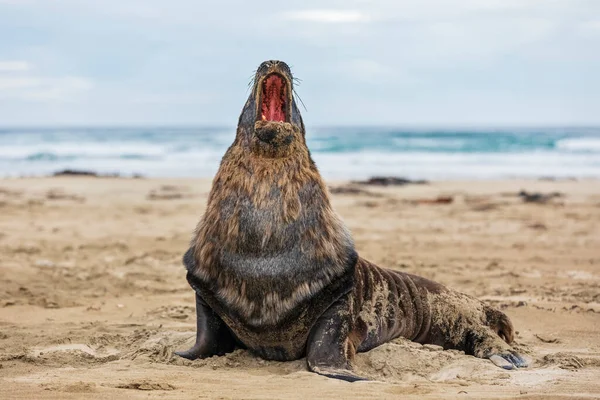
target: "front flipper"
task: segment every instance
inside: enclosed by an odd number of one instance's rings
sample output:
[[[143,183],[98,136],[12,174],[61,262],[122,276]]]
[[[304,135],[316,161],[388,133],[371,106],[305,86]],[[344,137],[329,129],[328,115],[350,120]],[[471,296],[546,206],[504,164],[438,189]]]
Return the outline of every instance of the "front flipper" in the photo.
[[[309,370],[316,373],[327,377],[351,382],[367,380],[355,374],[351,370],[351,361],[356,352],[356,345],[350,341],[351,322],[347,300],[345,297],[332,305],[317,321],[311,331],[307,345],[307,362]]]
[[[215,355],[221,355],[233,351],[236,345],[236,341],[232,333],[219,316],[206,304],[198,293],[197,283],[194,277],[193,272],[195,268],[195,247],[191,246],[186,252],[183,258],[183,263],[188,271],[187,278],[190,285],[196,292],[197,335],[195,344],[189,350],[176,352],[177,355],[190,360],[209,357]]]
[[[216,355],[222,355],[234,350],[236,343],[233,335],[229,329],[216,313],[211,309],[206,304],[198,294],[196,294],[197,333],[196,341],[193,347],[186,351],[175,352],[175,354],[187,359],[193,360],[199,358],[204,358]]]
[[[528,362],[520,355],[509,346],[514,340],[515,333],[514,328],[509,318],[503,312],[488,306],[485,311],[486,317],[486,324],[492,331],[491,335],[492,339],[487,341],[493,343],[495,340],[495,345],[488,349],[480,352],[485,354],[489,360],[499,367],[509,370],[519,368],[524,368],[528,366]],[[480,341],[481,344],[486,341]]]

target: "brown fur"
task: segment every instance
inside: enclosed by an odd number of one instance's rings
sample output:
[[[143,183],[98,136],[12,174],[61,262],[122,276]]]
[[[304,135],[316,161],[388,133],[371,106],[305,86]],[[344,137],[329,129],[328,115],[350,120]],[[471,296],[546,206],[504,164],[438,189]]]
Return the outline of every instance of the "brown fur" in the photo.
[[[329,259],[334,261],[333,265],[342,265],[345,257],[344,251],[348,240],[348,233],[341,221],[331,207],[328,191],[308,153],[303,137],[298,128],[288,123],[278,129],[293,135],[294,139],[287,150],[277,150],[277,156],[271,157],[273,153],[259,144],[257,139],[253,138],[251,142],[252,152],[243,146],[243,132],[239,132],[236,140],[224,156],[219,170],[213,181],[213,186],[209,196],[206,212],[197,226],[195,238],[193,242],[196,252],[197,265],[195,273],[208,279],[215,280],[221,285],[227,286],[226,278],[218,268],[218,254],[222,249],[234,252],[243,250],[245,232],[240,227],[240,214],[246,211],[240,206],[241,200],[247,199],[255,210],[272,210],[274,218],[263,229],[262,245],[279,239],[275,236],[278,227],[298,220],[303,209],[320,208],[317,212],[318,219],[314,225],[307,226],[299,238],[308,244],[301,249],[306,253],[313,253],[314,258],[322,260]],[[299,193],[305,187],[311,187],[309,202],[301,201]],[[233,208],[229,215],[224,215],[224,208]],[[273,196],[274,189],[280,192],[280,196]],[[236,204],[232,207],[224,205],[231,202]],[[242,283],[241,289],[243,293],[245,288]]]
[[[470,296],[452,290],[442,285],[424,278],[398,271],[389,270],[378,267],[359,257],[355,273],[355,285],[351,295],[355,311],[355,335],[361,338],[357,351],[365,351],[397,337],[404,337],[420,343],[430,343],[440,345],[446,348],[459,348],[483,358],[495,353],[510,350],[509,344],[514,340],[514,330],[509,319],[501,312]],[[473,348],[466,341],[469,334],[479,334],[490,338],[485,346],[478,345]],[[486,331],[495,333],[487,336]]]
[[[257,120],[260,98],[259,83],[270,73],[278,73],[292,81],[291,73],[284,63],[266,62],[257,71],[256,85],[241,115],[235,140],[224,156],[209,196],[206,212],[199,223],[190,249],[184,258],[190,283],[197,293],[198,337],[195,347],[182,355],[189,358],[206,356],[226,351],[234,346],[232,338],[218,344],[218,336],[234,337],[241,344],[264,358],[290,360],[307,355],[309,369],[325,375],[348,380],[360,379],[349,372],[355,352],[368,350],[400,336],[422,343],[433,343],[449,348],[462,349],[479,357],[501,356],[518,366],[522,362],[508,346],[514,336],[512,325],[505,315],[475,299],[418,276],[380,268],[357,256],[350,233],[331,207],[328,191],[311,157],[305,142],[303,123],[291,96],[288,103],[288,123]],[[214,330],[203,335],[200,330],[218,326],[220,331]]]
[[[302,128],[296,124],[259,121],[250,125],[240,124],[234,142],[223,158],[218,172],[214,179],[206,211],[198,225],[192,244],[194,251],[194,267],[190,270],[207,303],[215,310],[224,310],[219,314],[249,348],[254,342],[258,353],[267,357],[286,358],[302,354],[310,327],[319,314],[314,312],[314,308],[325,310],[339,294],[331,298],[325,294],[329,290],[341,294],[349,289],[351,276],[346,273],[353,267],[355,257],[352,240],[348,231],[330,205],[329,194],[307,149]],[[260,347],[269,341],[282,348],[285,355],[260,352]],[[287,270],[279,265],[269,265],[273,260],[298,266],[297,271]],[[252,330],[271,331],[274,337],[271,341],[263,334],[260,339]],[[298,331],[292,327],[303,321],[304,327]],[[268,143],[260,139],[261,134],[270,139]]]

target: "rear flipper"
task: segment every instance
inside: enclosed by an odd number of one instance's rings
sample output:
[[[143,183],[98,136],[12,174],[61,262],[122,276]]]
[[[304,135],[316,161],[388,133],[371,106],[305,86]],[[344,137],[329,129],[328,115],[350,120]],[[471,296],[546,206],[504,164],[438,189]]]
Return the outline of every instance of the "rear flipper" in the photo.
[[[506,369],[511,369],[527,367],[528,363],[523,357],[514,350],[493,331],[487,327],[479,327],[467,332],[465,351],[466,352],[480,358],[487,358],[499,367]]]
[[[309,370],[318,374],[331,378],[352,382],[359,381],[367,379],[354,374],[351,370],[351,362],[356,352],[355,344],[350,340],[350,320],[349,309],[346,298],[343,298],[330,307],[317,321],[311,331],[307,345],[307,362]]]
[[[526,360],[516,352],[508,352],[510,353],[496,354],[489,357],[489,360],[499,367],[509,370],[517,368],[524,368],[528,366],[528,364]]]
[[[487,358],[499,367],[510,370],[510,369],[523,368],[528,366],[527,361],[510,346],[514,338],[514,329],[511,322],[505,314],[489,306],[484,306],[487,327],[485,326],[474,327],[468,331],[465,340],[465,351],[479,358]]]

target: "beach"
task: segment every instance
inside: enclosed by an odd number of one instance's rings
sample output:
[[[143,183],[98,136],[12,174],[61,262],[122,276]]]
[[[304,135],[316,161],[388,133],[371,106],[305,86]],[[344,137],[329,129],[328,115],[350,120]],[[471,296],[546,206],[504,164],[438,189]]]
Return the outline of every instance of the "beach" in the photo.
[[[304,359],[285,363],[260,360],[242,349],[221,357],[190,361],[179,358],[172,353],[192,345],[195,335],[194,293],[188,285],[181,260],[207,202],[211,179],[55,177],[51,178],[6,178],[0,182],[0,399],[149,399],[242,399],[449,398],[600,398],[600,181],[591,179],[443,181],[387,187],[331,182],[333,205],[351,230],[359,255],[381,266],[421,275],[486,301],[505,312],[517,328],[516,347],[532,362],[529,368],[509,372],[461,352],[420,345],[399,339],[356,357],[356,372],[372,380],[368,382],[346,383],[307,372]],[[518,193],[555,194],[528,202]]]

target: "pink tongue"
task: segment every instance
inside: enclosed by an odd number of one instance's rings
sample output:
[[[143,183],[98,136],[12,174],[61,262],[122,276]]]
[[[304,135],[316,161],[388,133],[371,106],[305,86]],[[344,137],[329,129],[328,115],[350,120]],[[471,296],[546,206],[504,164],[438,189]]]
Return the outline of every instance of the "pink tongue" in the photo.
[[[276,76],[272,76],[267,78],[265,91],[262,108],[262,113],[266,120],[280,122],[285,121],[285,113],[283,109],[283,102],[281,98],[281,94],[283,83],[280,77]]]
[[[282,112],[281,101],[278,95],[274,96],[271,97],[269,107],[269,115],[268,119],[274,121],[283,122],[284,120],[284,116]]]

